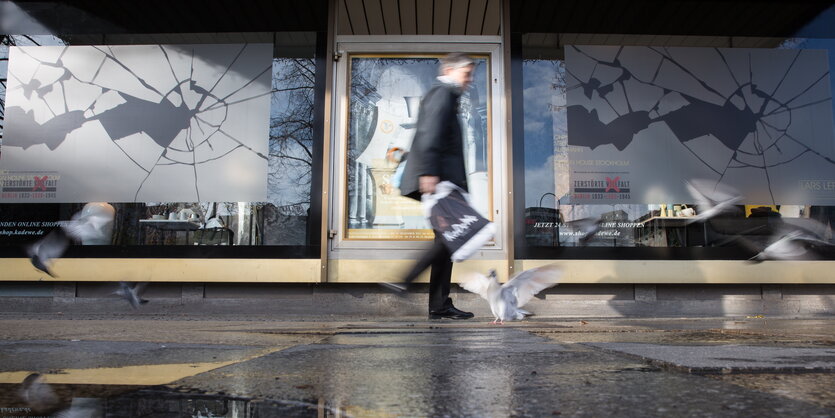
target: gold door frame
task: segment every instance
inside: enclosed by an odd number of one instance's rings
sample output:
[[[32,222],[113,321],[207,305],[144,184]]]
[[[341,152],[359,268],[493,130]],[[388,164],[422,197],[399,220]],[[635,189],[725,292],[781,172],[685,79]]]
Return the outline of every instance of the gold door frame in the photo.
[[[492,101],[493,95],[490,81],[493,77],[491,69],[491,59],[489,54],[479,54],[475,53],[469,55],[476,59],[484,59],[486,63],[486,80],[487,87],[485,100],[487,111],[485,134],[486,139],[487,191],[488,195],[487,200],[486,217],[492,221],[494,218],[493,189],[488,186],[494,182],[492,161],[493,155],[492,110],[493,106]],[[391,234],[400,236],[385,237],[385,233],[380,237],[376,237],[374,232],[369,233],[367,237],[351,237],[349,232],[362,234],[363,229],[351,229],[349,223],[349,211],[345,201],[348,197],[348,186],[347,181],[341,191],[341,197],[343,205],[341,233],[346,241],[400,241],[421,240],[426,241],[434,239],[431,229],[391,229],[403,234]],[[340,59],[347,59],[347,80],[353,80],[353,70],[352,63],[354,58],[401,58],[405,59],[440,58],[445,54],[433,53],[414,54],[392,53],[350,53]],[[346,83],[344,94],[347,100],[343,105],[348,107],[344,112],[350,116],[341,124],[342,136],[342,149],[348,150],[348,142],[350,138],[350,121],[351,83]],[[343,167],[342,177],[348,178],[349,164],[345,163]],[[370,229],[367,231],[389,231],[386,229]],[[347,154],[341,153],[340,158],[347,159]],[[418,238],[405,238],[409,235],[418,236]]]
[[[485,138],[486,142],[487,184],[489,196],[486,205],[490,217],[501,229],[509,220],[509,216],[504,216],[504,202],[501,198],[508,185],[502,180],[506,177],[502,149],[497,141],[505,133],[496,127],[502,126],[503,102],[500,96],[503,91],[503,59],[499,37],[403,37],[405,42],[393,43],[391,37],[380,38],[379,42],[368,42],[370,37],[342,37],[338,40],[335,54],[336,60],[333,137],[333,151],[331,155],[331,213],[329,226],[330,234],[329,248],[334,258],[377,259],[401,258],[407,252],[425,247],[421,241],[405,241],[401,239],[359,238],[349,238],[345,235],[348,229],[347,178],[348,171],[347,156],[349,125],[351,58],[401,57],[406,58],[434,58],[451,51],[461,51],[486,60],[487,93],[485,99],[487,107]],[[503,232],[496,234],[496,241],[485,257],[492,259],[505,259]]]

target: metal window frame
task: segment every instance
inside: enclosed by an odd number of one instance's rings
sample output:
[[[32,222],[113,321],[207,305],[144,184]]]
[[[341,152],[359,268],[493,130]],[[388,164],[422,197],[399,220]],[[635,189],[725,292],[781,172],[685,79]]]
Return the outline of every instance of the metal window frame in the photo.
[[[495,36],[419,36],[336,36],[333,89],[330,166],[330,185],[328,230],[332,231],[328,246],[328,259],[399,259],[416,255],[427,244],[421,241],[346,240],[344,236],[345,226],[346,197],[344,192],[347,188],[345,152],[347,140],[347,132],[344,127],[348,120],[349,57],[353,55],[374,54],[435,54],[456,51],[489,56],[490,88],[491,105],[488,126],[492,138],[491,147],[492,200],[493,218],[498,228],[494,244],[478,253],[473,259],[506,259],[508,244],[505,237],[510,217],[506,204],[508,170],[504,145],[506,141],[505,121],[503,48],[501,37]]]

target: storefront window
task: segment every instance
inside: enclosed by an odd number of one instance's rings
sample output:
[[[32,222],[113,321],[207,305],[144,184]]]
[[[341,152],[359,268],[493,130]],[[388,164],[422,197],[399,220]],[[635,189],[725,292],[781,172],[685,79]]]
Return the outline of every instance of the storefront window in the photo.
[[[525,245],[529,247],[722,247],[760,248],[788,229],[796,229],[832,243],[835,199],[835,129],[833,123],[831,71],[834,52],[832,39],[797,39],[747,38],[730,45],[728,37],[698,37],[699,47],[686,37],[628,38],[622,35],[592,37],[574,34],[528,34],[523,36]],[[698,195],[736,197],[730,210],[705,222],[696,220],[708,207],[699,204]],[[616,41],[611,45],[600,45],[601,38]]]
[[[118,246],[188,245],[207,246],[305,246],[311,243],[310,225],[320,219],[311,220],[312,169],[314,158],[316,61],[315,58],[315,33],[300,32],[289,34],[243,34],[240,39],[251,39],[256,43],[275,43],[275,53],[272,62],[272,88],[270,96],[268,155],[263,156],[267,161],[266,200],[255,202],[109,202],[115,212],[112,235],[102,243]],[[56,222],[68,219],[85,208],[85,202],[75,203],[0,203],[0,246],[20,246],[37,239],[56,227]],[[199,122],[190,126],[194,133],[208,136],[199,142],[209,150],[224,153],[235,152],[236,147],[219,150],[221,136],[240,145],[236,148],[247,150],[247,146],[222,129],[212,120],[212,105],[205,105],[203,115],[196,115]],[[4,36],[0,57],[0,116],[5,116],[5,93],[9,45],[65,45],[64,41],[53,37]],[[228,36],[222,39],[212,35],[176,39],[191,39],[198,43],[224,43]],[[129,43],[154,43],[152,35],[136,35]],[[102,38],[91,36],[89,42],[99,43]],[[202,190],[211,189],[212,185],[203,183]],[[235,100],[235,91],[230,91],[227,96]],[[247,101],[250,97],[240,97],[239,101]],[[188,101],[188,94],[178,96]],[[288,39],[292,45],[283,45]],[[194,106],[201,106],[198,99]],[[226,173],[234,176],[242,173]]]
[[[354,56],[351,60],[350,110],[349,132],[347,148],[347,239],[398,240],[432,239],[433,235],[426,223],[420,203],[401,196],[396,175],[400,157],[410,149],[421,98],[437,81],[438,69],[437,57],[406,57]],[[490,96],[487,70],[488,62],[487,57],[473,57],[476,63],[473,84],[461,97],[459,115],[464,135],[464,149],[470,195],[476,208],[489,217],[490,208],[489,165],[488,105]]]

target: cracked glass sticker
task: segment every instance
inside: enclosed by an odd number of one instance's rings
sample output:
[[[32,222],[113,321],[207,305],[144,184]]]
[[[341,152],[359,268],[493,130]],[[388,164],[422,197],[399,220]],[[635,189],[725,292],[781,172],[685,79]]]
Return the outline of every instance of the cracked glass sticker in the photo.
[[[745,203],[835,205],[835,140],[833,136],[832,96],[827,51],[807,49],[793,50],[774,49],[651,47],[566,46],[566,90],[570,189],[573,203],[658,203],[691,201],[684,185],[686,180],[705,179],[743,191]]]
[[[23,184],[29,176],[50,180],[51,193],[3,192],[2,202],[74,202],[97,201],[125,202],[170,201],[262,201],[266,199],[272,63],[272,46],[268,44],[228,44],[219,45],[50,46],[10,48],[5,116],[7,121],[0,164],[1,175]]]

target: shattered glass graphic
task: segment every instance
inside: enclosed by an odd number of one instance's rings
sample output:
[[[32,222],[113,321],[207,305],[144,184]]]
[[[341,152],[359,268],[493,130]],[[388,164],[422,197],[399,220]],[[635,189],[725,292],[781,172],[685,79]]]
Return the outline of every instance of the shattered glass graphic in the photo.
[[[266,196],[272,60],[272,44],[228,44],[224,45],[158,45],[11,47],[5,117],[6,123],[0,167],[5,172],[50,171],[60,176],[56,197],[42,200],[52,202],[108,201],[113,202],[182,201],[264,201]]]
[[[826,50],[794,50],[657,47],[566,46],[566,79],[570,179],[573,203],[637,203],[688,202],[683,181],[690,179],[708,179],[744,191],[746,203],[835,205],[835,143],[832,119],[830,77]]]

